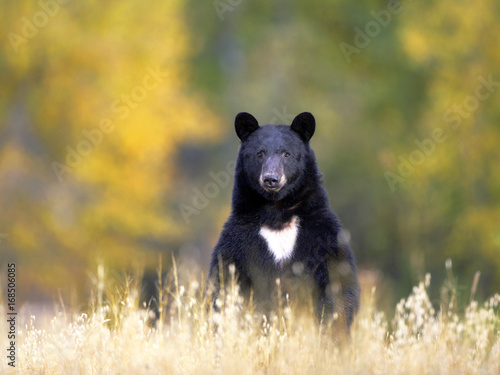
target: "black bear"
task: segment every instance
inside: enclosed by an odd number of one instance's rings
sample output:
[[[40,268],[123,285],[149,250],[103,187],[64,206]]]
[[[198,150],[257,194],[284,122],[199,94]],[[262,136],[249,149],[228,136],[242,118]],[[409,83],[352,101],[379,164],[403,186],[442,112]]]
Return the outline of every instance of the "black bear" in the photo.
[[[313,298],[316,313],[321,322],[335,317],[348,331],[359,305],[359,287],[353,253],[347,243],[339,238],[341,224],[330,208],[326,191],[321,185],[321,179],[314,153],[308,144],[315,131],[315,120],[312,114],[305,112],[295,117],[291,125],[259,125],[257,120],[249,113],[239,113],[235,120],[235,128],[241,144],[236,165],[231,214],[224,227],[212,255],[209,276],[215,302],[221,287],[221,277],[227,278],[229,267],[233,263],[238,283],[244,297],[252,295],[255,303],[271,310],[276,302],[277,290],[288,293],[292,300],[299,286],[309,285],[306,293]],[[277,278],[281,282],[278,289]]]

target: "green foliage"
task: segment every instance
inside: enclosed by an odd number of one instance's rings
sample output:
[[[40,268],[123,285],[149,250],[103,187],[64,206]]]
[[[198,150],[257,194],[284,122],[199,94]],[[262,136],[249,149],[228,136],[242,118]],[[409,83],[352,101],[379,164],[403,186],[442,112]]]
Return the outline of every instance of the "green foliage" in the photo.
[[[225,83],[209,87],[226,109],[228,125],[234,112],[248,110],[265,120],[284,107],[292,115],[309,109],[317,118],[317,134],[312,140],[334,208],[351,234],[353,246],[362,267],[381,269],[388,284],[397,295],[404,293],[430,269],[439,278],[444,278],[444,261],[452,257],[462,285],[469,285],[475,272],[481,270],[480,293],[484,296],[500,288],[500,219],[499,126],[500,71],[498,65],[499,41],[498,22],[500,11],[495,1],[485,0],[473,3],[448,1],[411,2],[359,1],[311,2],[297,1],[268,4],[263,1],[243,2],[232,11],[226,13],[223,22],[190,19],[193,29],[203,34],[206,25],[212,37],[205,39],[194,65],[195,73],[207,65],[218,66],[222,74],[227,73]],[[347,44],[356,49],[357,53],[345,54],[341,46]],[[399,179],[387,181],[388,172]],[[209,53],[218,47],[219,54]]]

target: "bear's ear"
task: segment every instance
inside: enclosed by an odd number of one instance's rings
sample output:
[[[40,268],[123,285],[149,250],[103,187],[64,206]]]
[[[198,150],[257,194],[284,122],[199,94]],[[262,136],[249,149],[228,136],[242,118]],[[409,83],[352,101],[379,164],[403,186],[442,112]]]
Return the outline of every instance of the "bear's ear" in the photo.
[[[255,117],[250,114],[245,112],[240,112],[242,113],[238,113],[235,119],[235,128],[237,135],[241,141],[245,141],[251,134],[259,128],[258,122]]]
[[[307,112],[303,112],[296,116],[291,125],[291,129],[300,135],[300,136],[306,143],[310,140],[313,135],[315,131],[315,118],[311,113]]]

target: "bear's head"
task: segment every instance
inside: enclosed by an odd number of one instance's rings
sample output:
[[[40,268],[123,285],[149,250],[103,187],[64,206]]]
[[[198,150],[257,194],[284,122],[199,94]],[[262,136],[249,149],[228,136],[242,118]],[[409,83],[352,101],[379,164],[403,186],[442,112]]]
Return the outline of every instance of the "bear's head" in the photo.
[[[317,176],[317,171],[310,168],[311,163],[315,168],[314,155],[309,146],[309,141],[315,132],[315,120],[312,114],[308,112],[304,112],[296,116],[291,125],[267,125],[259,126],[258,121],[251,114],[243,112],[237,115],[235,119],[235,131],[242,142],[240,150],[237,172],[244,174],[245,182],[256,192],[268,200],[277,201],[281,200],[304,186],[306,179]]]

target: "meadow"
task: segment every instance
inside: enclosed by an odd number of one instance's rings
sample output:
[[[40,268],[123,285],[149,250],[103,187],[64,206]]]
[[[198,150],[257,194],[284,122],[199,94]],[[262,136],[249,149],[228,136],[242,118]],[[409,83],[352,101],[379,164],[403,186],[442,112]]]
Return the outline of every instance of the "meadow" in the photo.
[[[234,279],[227,285],[220,312],[214,313],[205,297],[204,277],[180,276],[175,267],[169,277],[158,278],[156,299],[161,302],[156,309],[139,302],[140,289],[137,276],[113,281],[106,273],[104,267],[99,266],[94,282],[95,287],[85,312],[73,310],[61,303],[47,327],[41,329],[36,326],[36,315],[18,327],[17,356],[16,370],[8,367],[5,358],[0,365],[3,373],[38,374],[322,374],[500,374],[500,293],[481,304],[474,300],[474,285],[469,305],[459,313],[452,290],[447,303],[435,308],[429,299],[428,290],[431,280],[430,274],[394,307],[393,317],[389,318],[375,306],[377,289],[364,290],[361,308],[352,327],[350,337],[336,335],[332,327],[320,328],[310,314],[296,314],[288,300],[283,301],[282,308],[268,319],[249,307],[244,308]],[[6,327],[6,310],[0,310],[2,332]]]

